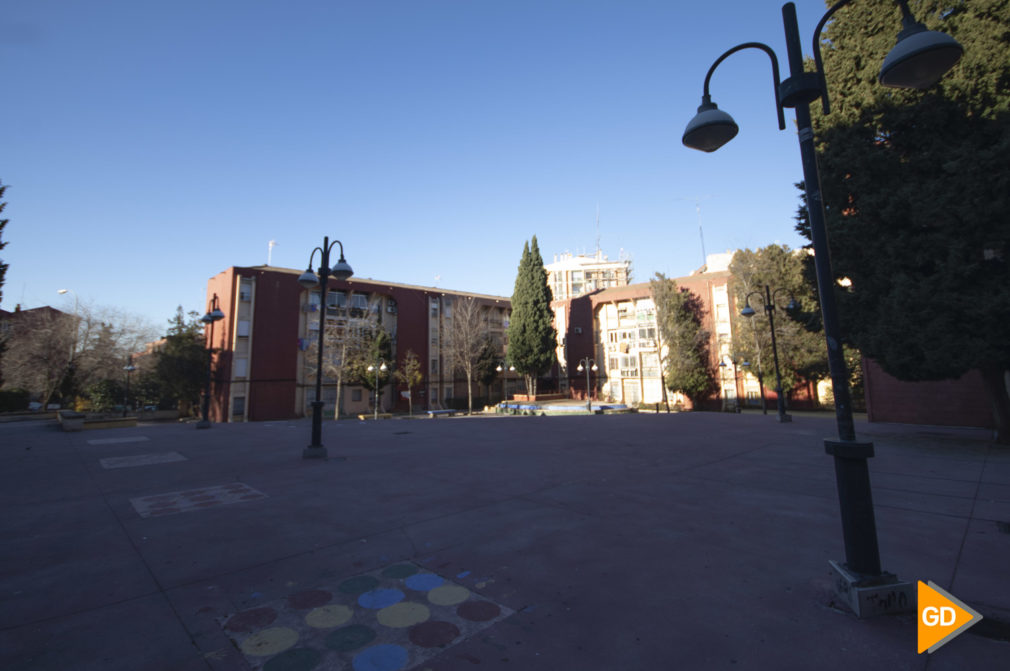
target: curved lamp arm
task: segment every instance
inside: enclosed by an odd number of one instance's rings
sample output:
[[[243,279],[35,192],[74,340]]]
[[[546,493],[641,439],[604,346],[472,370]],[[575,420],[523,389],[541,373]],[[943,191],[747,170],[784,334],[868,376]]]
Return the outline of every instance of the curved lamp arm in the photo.
[[[823,65],[820,46],[820,36],[826,24],[831,17],[837,10],[851,2],[851,0],[841,0],[828,10],[817,25],[814,31],[813,42],[813,47],[816,71],[818,78],[821,91],[822,106],[824,114],[830,114],[830,106],[828,97],[826,79],[824,73]]]
[[[780,131],[786,128],[783,108],[779,100],[779,89],[780,81],[778,60],[776,54],[768,45],[757,42],[748,42],[733,47],[725,52],[713,63],[705,77],[703,92],[703,102],[711,102],[709,89],[711,77],[718,66],[731,55],[739,51],[750,48],[760,49],[770,56],[772,66],[775,103]],[[843,0],[847,2],[852,0]]]

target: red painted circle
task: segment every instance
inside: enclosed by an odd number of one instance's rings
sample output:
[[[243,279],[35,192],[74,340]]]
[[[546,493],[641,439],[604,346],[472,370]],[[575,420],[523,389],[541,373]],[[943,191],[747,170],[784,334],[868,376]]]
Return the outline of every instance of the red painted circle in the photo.
[[[225,624],[224,628],[230,631],[237,632],[250,632],[267,626],[273,623],[277,617],[277,613],[273,608],[265,607],[261,607],[240,612],[231,617]]]

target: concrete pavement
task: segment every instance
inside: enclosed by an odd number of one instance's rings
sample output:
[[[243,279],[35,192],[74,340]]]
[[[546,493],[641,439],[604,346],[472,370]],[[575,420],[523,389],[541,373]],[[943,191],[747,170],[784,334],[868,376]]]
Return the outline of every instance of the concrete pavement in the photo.
[[[326,422],[323,436],[330,460],[302,460],[311,425],[305,420],[215,426],[209,432],[174,424],[61,434],[50,421],[1,424],[0,668],[15,670],[95,669],[204,670],[243,669],[621,669],[1004,669],[1010,656],[1010,601],[1010,451],[993,447],[986,431],[856,423],[860,438],[875,442],[877,456],[870,462],[883,567],[906,580],[932,580],[986,616],[984,622],[931,655],[917,655],[914,614],[858,620],[834,599],[828,561],[844,559],[832,459],[824,454],[822,439],[835,434],[832,420],[798,415],[790,425],[759,414],[680,414],[555,417],[506,417]]]

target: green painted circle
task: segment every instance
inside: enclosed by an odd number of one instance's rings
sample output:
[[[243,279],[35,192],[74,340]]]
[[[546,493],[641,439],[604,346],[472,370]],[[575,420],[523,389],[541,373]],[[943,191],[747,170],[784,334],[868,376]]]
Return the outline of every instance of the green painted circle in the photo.
[[[326,637],[325,643],[328,648],[341,652],[346,652],[354,650],[368,644],[376,638],[376,632],[367,626],[357,624],[341,628],[333,632]]]
[[[353,617],[353,612],[348,606],[336,604],[316,608],[309,612],[305,617],[305,621],[308,626],[321,629],[337,627],[347,623]]]
[[[322,655],[319,651],[309,648],[294,648],[286,651],[268,661],[263,667],[263,671],[310,671],[318,666],[322,659]]]
[[[401,564],[388,567],[383,570],[381,574],[384,578],[402,579],[411,576],[418,572],[418,568],[416,566],[408,564]]]
[[[359,595],[373,589],[379,584],[379,580],[373,576],[360,576],[348,579],[340,583],[338,590],[344,594]]]
[[[468,599],[470,595],[470,591],[464,587],[452,584],[447,584],[435,588],[429,591],[428,595],[428,599],[432,604],[444,606],[450,606],[460,604]]]
[[[382,609],[376,614],[376,618],[380,624],[392,628],[406,628],[427,621],[430,617],[430,609],[422,604],[410,602],[401,602]]]
[[[240,645],[242,652],[249,656],[258,656],[262,657],[274,655],[294,646],[297,642],[299,637],[295,630],[285,627],[275,627],[261,630],[246,638]]]

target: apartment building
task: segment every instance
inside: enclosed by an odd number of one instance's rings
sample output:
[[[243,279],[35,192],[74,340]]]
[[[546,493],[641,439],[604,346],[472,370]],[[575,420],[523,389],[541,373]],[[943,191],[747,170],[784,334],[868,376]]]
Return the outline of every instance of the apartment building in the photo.
[[[310,354],[322,328],[335,327],[341,331],[374,333],[380,327],[392,337],[393,368],[401,368],[408,351],[414,351],[422,365],[423,383],[412,390],[414,410],[442,408],[467,395],[465,381],[453,372],[446,343],[456,301],[475,299],[483,310],[487,337],[505,352],[505,331],[510,314],[510,298],[364,279],[329,280],[325,307],[321,303],[319,290],[307,290],[296,282],[303,270],[259,266],[231,267],[208,280],[208,305],[215,295],[225,318],[207,329],[216,353],[213,363],[211,417],[213,421],[247,421],[294,418],[310,414],[315,394],[315,359]],[[369,391],[362,387],[343,383],[339,397],[342,414],[366,413],[373,407]],[[383,410],[407,411],[406,388],[393,381],[384,388],[379,404]],[[325,413],[332,417],[337,405],[337,379],[324,375],[322,395]],[[508,390],[515,380],[508,380],[497,390]]]
[[[627,258],[612,262],[599,249],[593,256],[565,254],[555,255],[553,263],[544,265],[548,276],[548,281],[554,300],[565,300],[577,297],[603,289],[625,286],[629,283],[631,274],[631,263]]]

